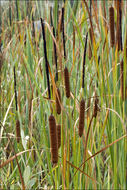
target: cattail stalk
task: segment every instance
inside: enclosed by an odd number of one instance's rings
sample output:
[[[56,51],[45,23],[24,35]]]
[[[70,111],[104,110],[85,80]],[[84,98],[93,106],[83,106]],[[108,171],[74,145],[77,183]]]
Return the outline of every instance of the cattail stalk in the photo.
[[[15,99],[16,111],[18,110],[17,101],[17,96],[16,83],[16,79],[15,66],[14,67],[14,87],[15,95]]]
[[[58,143],[58,150],[60,148],[61,144],[61,125],[59,123],[57,126],[57,131]]]
[[[85,113],[85,102],[83,98],[80,103],[80,107],[79,120],[79,136],[81,137],[83,133],[84,127]]]
[[[109,20],[110,34],[110,39],[111,47],[113,47],[115,43],[115,35],[114,22],[114,9],[115,8],[111,7],[109,9]]]
[[[55,119],[53,115],[52,114],[49,118],[49,122],[50,132],[50,140],[51,154],[51,159],[53,164],[56,164],[58,161],[58,141],[57,134],[56,123]]]
[[[57,114],[60,114],[61,112],[61,106],[60,101],[61,103],[61,97],[59,88],[57,88],[56,101],[56,110]]]
[[[47,54],[46,45],[45,32],[44,23],[41,17],[42,34],[43,34],[44,50],[45,62],[46,69],[47,83],[48,88],[49,100],[51,98],[50,89],[49,75],[48,63]]]
[[[69,75],[68,68],[66,66],[64,70],[64,75],[65,85],[66,97],[69,98],[70,96],[70,86]]]

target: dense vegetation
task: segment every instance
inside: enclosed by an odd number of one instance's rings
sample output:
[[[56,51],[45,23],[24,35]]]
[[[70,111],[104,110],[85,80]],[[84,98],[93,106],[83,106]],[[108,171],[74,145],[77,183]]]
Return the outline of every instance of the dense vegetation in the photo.
[[[91,0],[73,1],[56,1],[52,2],[46,1],[13,1],[9,0],[8,4],[0,5],[0,111],[0,189],[88,189],[127,189],[126,177],[127,175],[127,106],[127,15],[126,10],[127,6],[127,2],[122,0],[118,1],[95,1]]]

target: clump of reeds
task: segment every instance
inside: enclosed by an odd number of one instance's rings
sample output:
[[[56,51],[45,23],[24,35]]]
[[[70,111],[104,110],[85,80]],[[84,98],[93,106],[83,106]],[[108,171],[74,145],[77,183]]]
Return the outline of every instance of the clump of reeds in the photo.
[[[79,136],[81,137],[83,133],[84,127],[85,113],[85,101],[83,98],[80,103],[80,107],[79,120]]]
[[[58,143],[58,150],[60,148],[61,144],[61,125],[59,123],[57,126],[57,131]]]
[[[61,103],[61,97],[59,88],[57,88],[56,99],[56,110],[57,114],[60,114],[61,112],[61,106],[60,101]]]
[[[109,9],[109,23],[110,35],[110,39],[111,47],[113,47],[115,43],[115,34],[114,21],[114,9],[115,8],[111,7]]]
[[[16,122],[16,137],[17,143],[19,143],[21,138],[20,131],[20,123],[18,119]]]
[[[64,70],[64,75],[65,85],[66,97],[69,98],[70,96],[70,88],[69,75],[68,68],[66,66]]]
[[[50,140],[51,154],[51,159],[53,164],[56,164],[58,161],[58,141],[57,134],[56,123],[55,119],[53,115],[52,114],[49,118],[49,122],[50,132]]]

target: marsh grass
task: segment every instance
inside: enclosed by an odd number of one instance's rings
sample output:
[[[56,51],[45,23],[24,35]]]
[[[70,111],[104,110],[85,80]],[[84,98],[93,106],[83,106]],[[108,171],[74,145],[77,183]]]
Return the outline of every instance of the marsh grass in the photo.
[[[119,10],[119,5],[114,1],[74,1],[73,7],[68,0],[62,5],[56,0],[53,6],[43,1],[32,1],[29,5],[24,1],[10,1],[9,8],[7,6],[0,7],[2,14],[0,14],[0,41],[1,39],[0,60],[0,160],[0,189],[20,189],[43,189],[45,188],[52,189],[126,189],[127,135],[127,61],[127,30],[126,26],[127,18],[126,9],[127,5],[127,1],[122,1],[121,10],[121,14]],[[83,108],[84,123],[82,130],[82,138],[79,137],[80,111],[80,102],[83,97],[85,104]],[[36,28],[33,24],[33,20],[38,22],[41,27]],[[16,127],[20,123],[20,127],[16,131]],[[114,38],[119,36],[120,41]],[[59,99],[59,93],[57,89],[61,90]],[[59,112],[55,107],[59,106]],[[53,152],[55,146],[55,155]],[[110,11],[112,6],[113,12]]]

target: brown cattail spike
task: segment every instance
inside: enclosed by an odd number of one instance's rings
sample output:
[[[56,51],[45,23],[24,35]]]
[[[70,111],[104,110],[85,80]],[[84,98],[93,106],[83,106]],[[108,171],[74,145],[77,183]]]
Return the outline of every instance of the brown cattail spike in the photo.
[[[121,85],[120,83],[121,89],[121,96],[123,100],[124,98],[124,89],[123,80],[124,82],[123,73],[123,59],[121,62],[120,69],[120,73],[121,81],[120,79],[121,83],[120,81]]]
[[[120,2],[118,1],[116,1],[117,13],[117,27],[116,40],[118,42],[116,42],[118,46],[118,52],[120,49],[120,10],[119,12],[120,6]]]
[[[61,125],[59,123],[57,126],[57,131],[58,143],[58,150],[60,148],[61,144]]]
[[[69,98],[70,96],[70,86],[69,77],[69,73],[67,67],[65,67],[64,71],[64,75],[65,85],[66,97]]]
[[[79,120],[79,136],[81,137],[83,133],[84,127],[85,111],[85,102],[83,98],[80,103],[80,107]]]
[[[94,104],[93,117],[95,117],[96,119],[97,113],[99,111],[98,102],[99,104],[99,99],[96,97],[95,98],[95,102]]]
[[[51,154],[51,159],[53,164],[56,164],[58,161],[58,143],[57,134],[56,123],[55,119],[53,115],[52,114],[49,118],[49,122],[50,132],[50,140]]]
[[[113,47],[115,43],[115,36],[114,23],[114,9],[115,8],[111,7],[109,9],[109,23],[110,31],[110,35],[111,47]]]
[[[57,87],[56,101],[56,110],[57,114],[60,114],[61,112],[61,104],[60,106],[61,98],[60,91]]]
[[[18,119],[16,122],[16,135],[17,143],[21,142],[20,141],[21,136],[20,133],[20,123]]]

